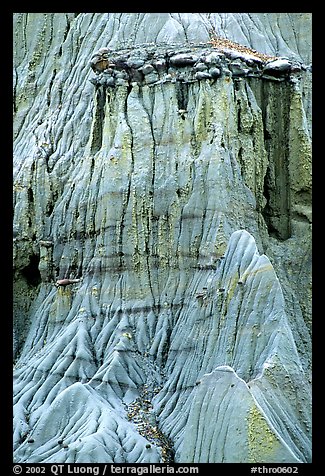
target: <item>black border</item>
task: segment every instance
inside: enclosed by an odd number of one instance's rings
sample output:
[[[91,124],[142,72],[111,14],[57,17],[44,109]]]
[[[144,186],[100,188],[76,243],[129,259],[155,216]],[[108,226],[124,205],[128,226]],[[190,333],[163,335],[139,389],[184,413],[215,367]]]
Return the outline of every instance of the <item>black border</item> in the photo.
[[[322,248],[317,249],[317,245],[322,239],[322,223],[321,210],[323,197],[319,196],[323,175],[319,169],[323,161],[323,149],[319,143],[323,133],[317,134],[321,122],[316,120],[322,117],[322,108],[320,100],[323,96],[321,87],[323,60],[325,50],[320,35],[323,29],[320,23],[322,16],[320,8],[314,13],[311,2],[305,5],[295,5],[299,10],[293,10],[292,5],[286,5],[282,2],[280,7],[274,3],[264,4],[259,3],[253,4],[218,4],[200,1],[196,6],[186,2],[169,5],[169,11],[183,13],[190,11],[194,6],[199,7],[200,12],[215,11],[218,7],[229,6],[226,12],[233,13],[247,12],[252,13],[262,12],[269,13],[277,12],[284,13],[312,13],[313,29],[313,58],[316,69],[313,74],[313,109],[313,211],[316,216],[313,234],[313,273],[314,279],[313,302],[313,404],[313,462],[294,465],[269,464],[227,463],[225,468],[223,463],[172,464],[168,466],[199,466],[199,474],[216,470],[223,474],[234,470],[239,474],[249,474],[252,466],[278,467],[299,466],[299,474],[314,474],[322,460],[322,451],[323,433],[318,425],[322,407],[318,408],[318,403],[322,395],[321,381],[323,360],[317,340],[322,336],[319,326],[323,317],[319,300],[323,279],[319,265],[323,254]],[[3,5],[0,17],[2,53],[3,64],[1,85],[3,118],[2,126],[5,148],[2,152],[2,184],[0,188],[2,209],[1,219],[2,265],[1,295],[5,298],[5,305],[2,309],[2,325],[3,339],[1,349],[3,356],[0,362],[6,363],[1,370],[1,401],[3,421],[1,444],[2,461],[3,473],[8,475],[13,474],[12,469],[12,399],[13,395],[12,382],[12,297],[13,293],[12,251],[12,145],[13,141],[12,122],[12,75],[11,68],[13,60],[12,26],[13,14],[28,9],[29,13],[39,12],[40,8],[31,4],[15,2],[8,11]],[[155,2],[145,5],[123,2],[116,11],[122,13],[131,12],[166,13],[166,2],[159,4]],[[75,8],[70,4],[66,6],[70,11],[84,9],[83,13],[90,12],[79,4]],[[28,464],[22,463],[22,467],[40,466],[51,467],[50,463],[38,464]],[[148,466],[147,464],[121,465],[116,466]],[[300,6],[307,7],[307,12],[302,12]],[[89,464],[81,465],[72,466],[103,466]],[[59,10],[59,5],[47,4]],[[46,13],[46,3],[41,8]],[[116,5],[106,5],[116,9]]]

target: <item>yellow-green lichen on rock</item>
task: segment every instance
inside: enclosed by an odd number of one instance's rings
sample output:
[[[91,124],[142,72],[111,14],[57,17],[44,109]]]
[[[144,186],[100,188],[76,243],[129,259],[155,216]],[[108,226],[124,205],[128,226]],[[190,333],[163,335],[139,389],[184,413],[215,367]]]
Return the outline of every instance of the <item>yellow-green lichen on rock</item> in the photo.
[[[271,462],[275,460],[280,446],[279,440],[271,429],[265,418],[259,408],[255,405],[253,405],[249,412],[247,419],[248,445],[248,463]]]

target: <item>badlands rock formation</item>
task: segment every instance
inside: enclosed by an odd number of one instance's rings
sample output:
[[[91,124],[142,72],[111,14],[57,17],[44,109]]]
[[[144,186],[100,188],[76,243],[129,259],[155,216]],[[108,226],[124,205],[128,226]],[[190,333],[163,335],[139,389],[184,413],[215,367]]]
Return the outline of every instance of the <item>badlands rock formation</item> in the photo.
[[[311,462],[311,115],[310,14],[90,14],[14,14],[14,296],[14,391],[14,457],[16,462],[141,462]],[[209,42],[214,34],[241,44],[217,47]],[[104,62],[104,67],[93,67],[94,60]]]

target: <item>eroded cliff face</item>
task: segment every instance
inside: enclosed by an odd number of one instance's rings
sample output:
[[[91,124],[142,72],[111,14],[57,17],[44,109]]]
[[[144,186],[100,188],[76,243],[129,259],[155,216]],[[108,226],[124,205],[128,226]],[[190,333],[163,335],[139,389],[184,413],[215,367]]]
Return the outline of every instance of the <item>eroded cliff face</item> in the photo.
[[[308,103],[310,69],[296,51],[284,58],[262,61],[252,53],[216,49],[206,42],[189,44],[189,32],[219,19],[210,15],[156,14],[22,14],[16,16],[17,53],[15,75],[14,290],[15,326],[15,460],[24,462],[307,462],[311,460],[310,361],[311,162]],[[90,57],[102,46],[111,48],[106,71],[94,73],[89,66]],[[57,279],[75,279],[72,284],[54,286]],[[150,17],[152,27],[151,38],[145,27]],[[175,34],[178,23],[188,35]],[[265,48],[263,52],[273,56],[279,53]]]

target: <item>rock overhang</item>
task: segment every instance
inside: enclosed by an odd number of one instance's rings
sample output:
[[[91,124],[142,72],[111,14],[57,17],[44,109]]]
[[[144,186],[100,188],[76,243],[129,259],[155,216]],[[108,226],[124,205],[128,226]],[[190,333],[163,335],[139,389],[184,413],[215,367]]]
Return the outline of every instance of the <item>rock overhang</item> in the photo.
[[[97,70],[91,65],[96,75],[90,78],[91,83],[97,86],[104,86],[111,87],[128,85],[134,83],[151,86],[162,83],[179,81],[189,83],[204,80],[214,81],[225,76],[236,78],[241,77],[251,77],[274,81],[289,81],[301,73],[306,67],[299,62],[282,57],[276,57],[260,55],[252,50],[245,51],[227,48],[219,49],[207,44],[195,44],[185,47],[166,45],[167,46],[146,44],[138,47],[110,51],[108,60],[100,57],[99,50],[92,56],[98,58],[98,66]],[[103,63],[107,65],[104,69]]]

